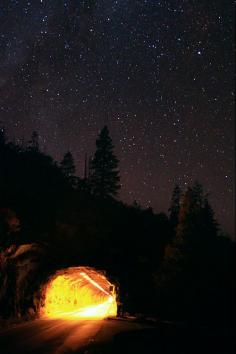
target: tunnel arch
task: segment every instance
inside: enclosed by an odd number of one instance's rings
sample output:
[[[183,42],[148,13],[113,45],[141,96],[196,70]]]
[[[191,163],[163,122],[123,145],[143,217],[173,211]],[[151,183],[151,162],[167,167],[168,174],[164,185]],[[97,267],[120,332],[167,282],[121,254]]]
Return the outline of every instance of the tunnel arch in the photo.
[[[71,267],[62,269],[57,271],[49,277],[42,287],[41,294],[41,301],[40,316],[50,318],[61,318],[76,319],[80,318],[101,319],[117,315],[117,291],[116,286],[109,281],[104,271],[99,271],[94,268],[85,266],[81,266],[77,267]]]

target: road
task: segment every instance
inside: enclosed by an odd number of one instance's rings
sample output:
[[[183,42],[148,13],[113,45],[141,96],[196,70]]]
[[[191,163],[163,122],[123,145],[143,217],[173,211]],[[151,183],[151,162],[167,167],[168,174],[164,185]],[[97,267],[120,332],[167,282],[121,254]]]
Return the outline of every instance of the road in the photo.
[[[234,330],[231,334],[228,330],[219,329],[205,329],[198,326],[193,327],[163,323],[159,325],[153,326],[128,320],[58,320],[39,319],[12,326],[7,329],[0,331],[0,354],[7,354],[98,354],[203,354],[231,354],[235,353],[235,341]]]
[[[94,353],[114,353],[112,348],[114,337],[124,332],[134,331],[135,332],[145,328],[145,326],[131,321],[117,320],[58,320],[39,319],[16,325],[0,332],[0,350],[1,354],[26,354],[30,353],[35,354],[51,354],[82,353],[87,354]]]

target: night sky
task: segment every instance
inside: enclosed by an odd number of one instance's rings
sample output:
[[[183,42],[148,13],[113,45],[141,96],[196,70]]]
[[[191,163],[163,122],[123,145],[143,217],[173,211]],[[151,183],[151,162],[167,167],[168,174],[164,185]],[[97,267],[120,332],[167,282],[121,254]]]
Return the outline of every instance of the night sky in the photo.
[[[138,201],[145,207],[152,206],[156,212],[167,211],[174,184],[178,183],[183,189],[198,179],[210,194],[210,199],[218,220],[226,231],[233,235],[234,229],[234,112],[233,1],[194,0],[99,0],[76,1],[46,0],[19,1],[3,0],[0,5],[0,125],[5,127],[10,140],[29,140],[32,130],[38,130],[41,149],[59,161],[67,150],[71,150],[76,163],[78,175],[83,175],[84,155],[94,153],[95,140],[100,129],[107,124],[114,142],[120,165],[122,187],[120,198],[126,202]]]

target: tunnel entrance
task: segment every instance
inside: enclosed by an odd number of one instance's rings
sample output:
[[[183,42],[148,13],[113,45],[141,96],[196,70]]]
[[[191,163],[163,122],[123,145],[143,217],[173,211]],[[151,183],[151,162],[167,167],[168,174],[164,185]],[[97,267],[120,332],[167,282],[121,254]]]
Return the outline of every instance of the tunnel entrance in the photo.
[[[114,285],[109,282],[104,273],[89,267],[72,267],[58,271],[55,275],[50,278],[44,288],[44,304],[42,308],[41,315],[51,318],[83,318],[102,319],[111,316],[117,316],[116,290]]]

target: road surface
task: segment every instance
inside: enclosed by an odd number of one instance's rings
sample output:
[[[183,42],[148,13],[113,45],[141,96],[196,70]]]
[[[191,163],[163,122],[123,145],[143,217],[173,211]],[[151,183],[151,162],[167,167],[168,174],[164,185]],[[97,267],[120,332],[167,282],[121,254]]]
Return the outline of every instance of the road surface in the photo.
[[[200,354],[231,354],[235,353],[234,336],[228,330],[224,331],[221,329],[206,329],[198,327],[193,327],[164,323],[154,326],[129,320],[54,320],[38,319],[9,327],[8,329],[0,330],[0,354],[7,354],[97,354]]]
[[[19,324],[5,330],[0,331],[0,354],[25,354],[29,353],[36,354],[52,354],[81,353],[87,354],[94,353],[113,353],[114,337],[122,332],[137,331],[147,327],[132,321],[116,320],[58,320],[38,319],[38,320],[26,322],[22,324]]]

